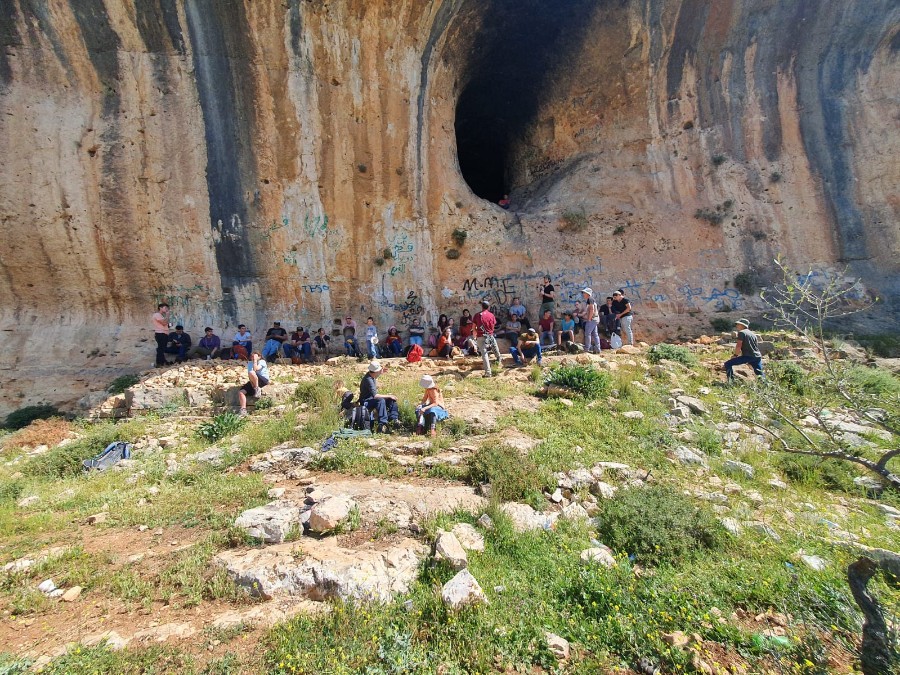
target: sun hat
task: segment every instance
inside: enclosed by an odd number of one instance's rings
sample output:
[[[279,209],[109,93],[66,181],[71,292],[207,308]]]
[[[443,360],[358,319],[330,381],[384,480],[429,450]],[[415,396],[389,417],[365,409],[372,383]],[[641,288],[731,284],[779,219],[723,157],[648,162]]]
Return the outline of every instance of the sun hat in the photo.
[[[369,362],[368,371],[371,373],[379,372],[383,370],[381,363],[376,360]]]
[[[747,319],[741,318],[742,319],[738,319],[735,323],[737,325],[742,325],[746,328],[750,328],[750,324]]]
[[[592,288],[588,287],[587,287],[581,290],[581,292],[586,294],[591,297],[593,296],[593,292]]]
[[[436,385],[431,375],[426,374],[422,376],[419,383],[421,387],[427,389],[435,387]]]

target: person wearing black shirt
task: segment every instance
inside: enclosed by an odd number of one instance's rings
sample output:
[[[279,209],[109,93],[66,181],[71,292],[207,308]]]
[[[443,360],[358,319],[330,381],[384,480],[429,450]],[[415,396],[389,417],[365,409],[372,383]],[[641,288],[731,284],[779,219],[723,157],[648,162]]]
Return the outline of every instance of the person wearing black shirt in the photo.
[[[164,353],[177,354],[177,362],[183,362],[186,358],[187,352],[190,348],[192,343],[190,336],[184,332],[183,325],[177,325],[174,332],[170,333],[168,337],[168,345]]]
[[[276,358],[283,344],[287,339],[287,331],[281,327],[280,322],[275,321],[272,326],[267,332],[265,338],[265,343],[261,355],[263,359],[269,359]]]
[[[634,340],[632,326],[633,312],[630,300],[624,297],[624,292],[621,288],[613,293],[613,301],[611,307],[615,317],[620,323],[621,329],[624,334],[623,338],[627,336],[627,344],[634,345]]]
[[[607,335],[611,337],[612,333],[619,328],[619,324],[615,317],[615,313],[613,310],[613,300],[612,296],[607,296],[605,305],[599,305],[599,314],[601,318],[601,322]]]
[[[541,304],[539,316],[543,317],[544,313],[549,310],[551,313],[551,317],[555,312],[555,289],[551,282],[550,276],[544,276],[543,280],[543,284],[541,288]]]
[[[396,396],[387,394],[378,394],[377,378],[386,371],[378,361],[371,361],[368,366],[368,371],[361,381],[360,388],[359,402],[375,412],[379,429],[383,433],[387,433],[389,423],[397,423],[399,419],[399,410]]]

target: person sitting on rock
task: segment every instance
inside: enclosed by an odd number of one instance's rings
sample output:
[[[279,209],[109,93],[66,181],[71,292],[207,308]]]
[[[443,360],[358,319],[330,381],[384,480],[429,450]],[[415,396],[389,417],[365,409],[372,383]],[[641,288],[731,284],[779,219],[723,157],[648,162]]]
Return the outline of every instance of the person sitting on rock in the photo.
[[[284,343],[283,347],[286,358],[298,361],[302,358],[306,362],[312,361],[312,342],[309,334],[302,326],[298,326],[296,330],[290,335],[290,340]]]
[[[425,328],[422,326],[419,318],[415,317],[409,329],[409,344],[422,346],[424,342]]]
[[[522,325],[517,316],[511,313],[508,320],[505,325],[504,331],[499,337],[506,339],[513,345],[515,345],[522,330]]]
[[[543,346],[555,344],[554,333],[555,321],[552,316],[551,312],[548,310],[544,312],[539,324],[541,332],[540,335],[540,340]]]
[[[388,394],[378,394],[377,379],[386,371],[376,359],[369,363],[367,372],[362,379],[360,386],[359,403],[375,413],[378,431],[382,433],[389,433],[389,424],[397,424],[399,420],[399,409],[396,396]]]
[[[391,326],[388,331],[388,334],[386,338],[385,345],[389,352],[394,357],[399,357],[402,355],[403,349],[402,339],[399,334],[398,330],[395,326]]]
[[[206,327],[204,333],[204,337],[200,339],[198,345],[193,347],[188,353],[188,358],[205,357],[207,361],[216,358],[221,349],[221,342],[219,337],[214,334],[213,328]]]
[[[527,315],[526,307],[522,304],[519,297],[514,297],[512,303],[509,307],[509,313],[516,316],[522,327],[526,329],[531,327]]]
[[[474,337],[475,327],[472,319],[465,315],[461,317],[458,335],[455,342],[458,347],[462,350],[464,354],[471,355],[478,355],[478,348]]]
[[[324,328],[320,327],[313,339],[313,347],[315,355],[322,354],[327,354],[332,337],[326,334]]]
[[[267,332],[265,337],[266,339],[262,352],[262,358],[277,358],[280,350],[282,346],[288,339],[287,331],[281,327],[280,321],[275,321],[272,326]]]
[[[504,194],[502,198],[498,201],[498,205],[505,210],[509,210],[511,204],[510,199],[508,194]]]
[[[262,388],[266,386],[270,383],[269,373],[267,363],[258,352],[253,352],[247,365],[248,373],[248,380],[238,392],[240,407],[239,416],[247,416],[247,396],[252,396],[259,400],[262,394]]]
[[[575,326],[576,324],[572,312],[564,312],[564,318],[560,323],[560,329],[557,334],[557,346],[562,347],[564,343],[575,342]]]
[[[368,356],[373,359],[378,356],[378,348],[379,340],[377,328],[375,324],[374,318],[370,316],[367,318],[366,327],[366,343]]]
[[[531,328],[519,336],[518,345],[510,348],[510,352],[516,366],[524,366],[523,358],[530,362],[531,360],[536,358],[538,366],[542,365],[542,351],[540,338],[535,330]]]
[[[735,324],[738,329],[737,340],[734,351],[734,357],[725,362],[724,366],[729,384],[734,382],[734,375],[733,368],[738,365],[750,364],[759,379],[764,379],[762,364],[762,354],[758,346],[758,338],[754,332],[750,330],[748,319],[739,319]]]
[[[191,347],[192,342],[190,336],[184,332],[183,326],[179,324],[175,327],[175,331],[169,335],[169,341],[164,353],[176,355],[176,361],[180,363],[186,360],[188,351]]]
[[[420,386],[425,389],[423,397],[416,409],[417,421],[416,434],[429,434],[433,437],[437,435],[436,425],[449,417],[441,390],[437,386],[432,376],[426,374],[420,380]]]
[[[435,348],[429,353],[429,357],[436,357],[451,358],[453,347],[452,329],[448,326],[439,338]]]
[[[344,346],[347,356],[360,357],[360,352],[358,342],[356,338],[356,323],[351,316],[346,316],[343,328],[343,334]]]
[[[238,324],[238,330],[233,339],[233,347],[238,346],[245,350],[248,359],[252,351],[252,337],[251,333],[244,324]],[[237,354],[234,354],[234,358],[238,358]]]

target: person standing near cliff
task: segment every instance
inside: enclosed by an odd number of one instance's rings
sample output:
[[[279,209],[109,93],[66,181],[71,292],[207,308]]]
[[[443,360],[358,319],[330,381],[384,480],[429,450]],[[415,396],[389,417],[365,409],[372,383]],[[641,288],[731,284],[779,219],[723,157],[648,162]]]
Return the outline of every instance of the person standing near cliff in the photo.
[[[553,316],[555,309],[555,289],[551,282],[550,276],[544,276],[541,288],[541,305],[539,315],[539,317],[543,317],[545,312],[549,310]]]
[[[481,311],[475,314],[473,321],[476,331],[475,335],[478,341],[478,348],[482,355],[484,368],[484,377],[491,377],[492,375],[489,356],[489,352],[493,352],[496,356],[499,368],[501,357],[494,333],[496,325],[496,318],[490,310],[490,304],[486,299],[481,302]]]
[[[152,315],[153,330],[157,348],[156,350],[155,367],[166,366],[165,353],[169,339],[169,325],[167,316],[169,311],[169,305],[166,303],[159,303],[157,312]]]
[[[630,300],[625,297],[623,289],[619,289],[613,293],[613,299],[611,308],[615,315],[615,319],[619,321],[623,335],[623,344],[624,342],[624,337],[627,336],[627,344],[634,345],[634,338],[632,328],[633,312]]]

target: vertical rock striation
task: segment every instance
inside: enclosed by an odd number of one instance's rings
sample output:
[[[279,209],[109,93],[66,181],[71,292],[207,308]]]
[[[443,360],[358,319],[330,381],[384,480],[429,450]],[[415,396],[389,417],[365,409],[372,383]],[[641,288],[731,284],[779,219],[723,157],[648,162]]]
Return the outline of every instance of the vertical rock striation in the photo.
[[[259,332],[274,319],[332,329],[343,314],[374,315],[383,327],[460,310],[487,296],[503,310],[517,294],[533,307],[540,274],[550,272],[566,302],[586,283],[601,291],[624,285],[638,308],[638,334],[704,327],[711,312],[729,308],[752,312],[756,301],[733,288],[740,272],[765,282],[776,254],[826,280],[847,266],[886,302],[868,324],[876,328],[895,328],[900,277],[900,133],[900,8],[894,0],[799,2],[792,0],[480,0],[336,0],[326,3],[265,0],[9,0],[0,6],[0,142],[6,151],[0,176],[0,316],[4,326],[2,413],[43,399],[63,403],[125,371],[145,367],[153,356],[148,315],[163,297],[196,340],[207,323],[227,337],[241,320]],[[482,198],[510,191],[514,208],[507,212]],[[456,228],[469,234],[461,249],[450,236]]]

